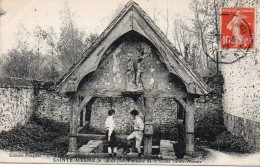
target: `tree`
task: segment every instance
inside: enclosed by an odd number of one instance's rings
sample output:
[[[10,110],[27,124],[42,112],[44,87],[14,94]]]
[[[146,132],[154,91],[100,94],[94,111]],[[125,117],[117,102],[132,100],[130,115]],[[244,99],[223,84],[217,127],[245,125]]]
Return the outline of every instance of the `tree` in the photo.
[[[78,29],[73,20],[73,15],[67,6],[64,11],[64,15],[62,17],[62,25],[60,29],[60,34],[55,33],[54,29],[51,27],[45,30],[38,26],[34,29],[33,33],[29,32],[24,26],[21,26],[16,35],[16,41],[17,45],[13,49],[9,50],[7,54],[2,58],[1,65],[3,70],[3,74],[8,76],[41,80],[48,80],[57,81],[59,77],[69,70],[69,69],[76,61],[82,57],[84,52],[97,38],[97,34],[90,34],[88,37],[83,31]]]
[[[5,75],[12,77],[26,78],[31,79],[39,79],[40,77],[40,71],[41,65],[43,61],[40,57],[40,56],[35,54],[32,50],[20,50],[16,48],[9,51],[7,55],[5,55],[4,60],[5,63],[2,66],[3,71]]]
[[[194,39],[193,34],[192,36],[188,27],[182,19],[177,19],[175,20],[174,21],[174,26],[171,32],[172,33],[174,38],[173,40],[175,45],[179,50],[185,58],[186,60],[189,57],[186,52],[191,49],[189,48],[190,44],[194,42]]]
[[[69,69],[76,61],[82,57],[85,50],[97,39],[97,35],[95,34],[91,34],[88,36],[86,36],[85,32],[78,29],[73,20],[74,13],[73,15],[68,7],[65,7],[64,16],[63,14],[62,21],[61,32],[58,37],[56,33],[51,29],[50,29],[46,31],[42,29],[37,30],[37,35],[42,38],[45,43],[46,51],[50,58],[53,63],[55,63],[61,74],[59,75],[62,75],[69,70]]]
[[[41,66],[43,62],[43,59],[41,58],[41,54],[38,53],[33,51],[30,47],[28,40],[31,35],[31,33],[22,25],[20,25],[18,31],[15,36],[16,38],[16,45],[13,49],[9,50],[7,54],[6,54],[2,57],[2,61],[3,63],[1,64],[2,68],[4,74],[11,77],[16,77],[23,78],[36,79],[40,78],[41,73],[40,72]]]
[[[162,17],[165,22],[165,27],[166,25],[165,32],[166,37],[168,37],[168,35],[170,27],[170,19],[171,11],[169,10],[168,1],[167,4],[165,12],[165,15],[161,14]],[[154,8],[154,12],[157,12],[155,10]],[[154,16],[155,18],[155,13]]]
[[[196,71],[203,76],[208,76],[212,75],[216,73],[219,53],[220,32],[219,28],[220,18],[218,11],[220,11],[220,8],[226,6],[228,2],[227,0],[217,1],[219,0],[195,0],[190,3],[190,8],[192,12],[193,16],[190,20],[192,24],[188,27],[189,26],[182,26],[185,24],[181,22],[181,25],[175,25],[180,29],[186,29],[185,34],[189,34],[187,39],[194,44],[189,43],[185,44],[184,42],[182,47],[186,49],[185,50],[186,54],[190,53],[194,53],[197,55],[189,55],[195,57],[199,60],[195,65],[193,61],[193,66],[195,66]],[[180,34],[185,30],[179,30],[175,34]],[[196,51],[188,51],[192,49],[196,49]],[[174,35],[177,36],[178,41],[178,35]]]

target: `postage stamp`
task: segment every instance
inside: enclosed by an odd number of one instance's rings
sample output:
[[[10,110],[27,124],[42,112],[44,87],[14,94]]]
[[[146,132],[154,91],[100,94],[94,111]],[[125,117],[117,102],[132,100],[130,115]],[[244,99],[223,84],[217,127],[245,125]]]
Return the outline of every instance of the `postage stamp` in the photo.
[[[253,50],[255,49],[255,9],[253,8],[221,8],[221,46],[220,46],[222,50]]]

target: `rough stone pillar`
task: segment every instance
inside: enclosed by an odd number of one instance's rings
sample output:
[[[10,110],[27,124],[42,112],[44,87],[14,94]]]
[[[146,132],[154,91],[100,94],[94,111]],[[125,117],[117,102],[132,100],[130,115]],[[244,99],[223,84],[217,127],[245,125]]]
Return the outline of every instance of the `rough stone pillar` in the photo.
[[[187,98],[187,102],[186,113],[185,121],[186,137],[186,154],[188,155],[192,155],[194,152],[194,111],[195,113],[194,106],[194,99],[190,93]]]
[[[144,156],[148,157],[152,155],[152,146],[153,130],[153,112],[154,102],[154,98],[147,97],[145,100],[146,113],[145,118],[145,125],[144,142]]]
[[[71,104],[70,121],[70,131],[69,146],[68,155],[72,155],[76,153],[77,149],[77,138],[76,138],[78,126],[78,113],[77,115],[78,107],[78,101],[77,96],[74,95],[76,94],[72,94],[70,98]]]

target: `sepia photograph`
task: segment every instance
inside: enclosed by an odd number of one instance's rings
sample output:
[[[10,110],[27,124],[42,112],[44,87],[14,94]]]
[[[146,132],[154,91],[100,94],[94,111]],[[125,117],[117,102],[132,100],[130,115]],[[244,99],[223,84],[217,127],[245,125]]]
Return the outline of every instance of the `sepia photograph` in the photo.
[[[241,166],[260,166],[260,55],[259,51],[260,25],[259,15],[260,5],[259,0],[89,0],[0,0],[0,164],[54,164],[143,165],[165,165],[170,166],[183,165],[218,165]]]

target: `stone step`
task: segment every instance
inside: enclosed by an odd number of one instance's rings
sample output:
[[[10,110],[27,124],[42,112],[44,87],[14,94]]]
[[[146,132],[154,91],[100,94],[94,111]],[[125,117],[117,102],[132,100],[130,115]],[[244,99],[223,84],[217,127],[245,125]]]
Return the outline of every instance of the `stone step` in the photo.
[[[175,154],[173,146],[173,141],[167,140],[161,140],[160,143],[160,155],[171,156],[175,156]]]
[[[103,141],[101,140],[90,140],[87,144],[82,146],[78,151],[81,153],[102,153],[103,151]]]

